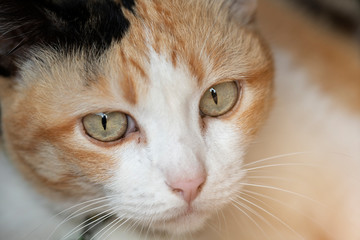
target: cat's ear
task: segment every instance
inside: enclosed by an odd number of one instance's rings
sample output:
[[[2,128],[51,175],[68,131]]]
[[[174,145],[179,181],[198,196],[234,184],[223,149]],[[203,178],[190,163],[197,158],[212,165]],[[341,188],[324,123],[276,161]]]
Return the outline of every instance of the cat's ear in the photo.
[[[224,7],[228,10],[230,19],[237,22],[242,25],[245,25],[250,26],[254,23],[255,15],[257,7],[257,0],[224,0]]]
[[[17,70],[17,62],[24,57],[32,45],[36,44],[42,41],[52,27],[46,12],[43,9],[41,5],[45,4],[45,1],[11,0],[0,0],[0,76],[8,78],[14,75]]]

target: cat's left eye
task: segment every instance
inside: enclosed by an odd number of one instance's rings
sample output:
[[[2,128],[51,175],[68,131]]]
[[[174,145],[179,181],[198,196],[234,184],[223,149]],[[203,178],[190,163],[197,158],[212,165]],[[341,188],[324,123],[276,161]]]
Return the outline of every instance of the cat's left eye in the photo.
[[[124,113],[118,112],[112,112],[108,113],[104,113],[90,114],[83,118],[83,125],[86,132],[89,136],[99,141],[104,142],[110,142],[118,140],[124,136],[127,131],[128,127],[128,122],[127,117]]]
[[[206,116],[217,117],[223,115],[228,112],[233,108],[237,101],[239,96],[239,92],[238,88],[237,83],[233,81],[229,81],[215,85],[210,88],[205,92],[200,101],[200,106],[199,106],[201,113]]]

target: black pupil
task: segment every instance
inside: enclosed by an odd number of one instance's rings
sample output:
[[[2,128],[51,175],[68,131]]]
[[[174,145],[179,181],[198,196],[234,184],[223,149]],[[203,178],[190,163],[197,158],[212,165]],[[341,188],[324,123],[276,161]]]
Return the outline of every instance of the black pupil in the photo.
[[[210,91],[214,101],[217,106],[218,103],[218,99],[216,90],[213,88],[211,88]]]
[[[108,115],[104,114],[102,116],[102,125],[105,131],[107,128],[107,116]]]

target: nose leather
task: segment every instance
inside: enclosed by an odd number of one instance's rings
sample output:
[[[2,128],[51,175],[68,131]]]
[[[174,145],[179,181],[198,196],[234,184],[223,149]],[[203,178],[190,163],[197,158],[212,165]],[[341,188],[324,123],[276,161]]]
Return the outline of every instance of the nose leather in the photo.
[[[183,179],[176,181],[173,182],[169,185],[174,193],[176,193],[179,195],[189,204],[194,201],[199,194],[202,188],[202,187],[206,180],[206,176],[202,175],[195,178],[189,179]]]

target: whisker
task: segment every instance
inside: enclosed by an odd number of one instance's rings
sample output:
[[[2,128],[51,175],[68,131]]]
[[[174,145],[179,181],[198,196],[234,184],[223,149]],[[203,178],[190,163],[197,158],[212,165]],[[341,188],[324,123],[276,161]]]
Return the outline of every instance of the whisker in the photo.
[[[268,237],[264,230],[261,227],[254,219],[241,208],[240,209],[241,203],[239,206],[236,204],[239,204],[237,201],[231,198],[230,199],[231,201],[233,206],[243,213],[246,216],[250,219],[250,221],[254,223],[258,229],[262,232],[267,239],[268,239]]]
[[[79,225],[71,230],[68,234],[63,237],[63,239],[65,239],[75,233],[83,229],[88,229],[82,233],[84,234],[87,233],[89,231],[100,223],[105,219],[109,218],[112,214],[113,215],[115,208],[111,208],[111,209],[106,210],[90,218],[83,222]],[[91,225],[93,225],[89,228],[87,228]],[[106,214],[105,214],[106,212],[110,212]]]
[[[94,235],[90,238],[90,240],[94,240],[95,238],[100,239],[101,239],[101,238],[104,234],[105,233],[110,229],[112,228],[112,226],[116,225],[119,220],[121,221],[123,219],[119,218],[115,218],[115,219],[110,222],[110,223],[105,226]]]
[[[255,164],[260,163],[267,161],[278,159],[294,156],[301,155],[309,154],[314,152],[309,151],[306,151],[302,152],[298,152],[282,154],[270,157],[265,158],[245,164],[242,166],[245,167],[250,166]]]
[[[212,224],[208,222],[206,224],[209,228],[213,230],[219,238],[219,240],[222,236],[223,238],[223,235],[219,229],[218,230],[217,226],[215,226]]]
[[[145,240],[148,238],[148,235],[154,220],[154,219],[155,218],[151,217],[148,224],[146,225],[148,225],[147,228],[146,235],[145,236]]]
[[[131,222],[133,223],[129,225],[124,229],[125,232],[129,232],[131,231],[135,232],[136,229],[139,225],[140,220],[136,220]]]
[[[259,193],[252,191],[244,189],[243,192],[245,192],[249,193],[248,196],[251,194],[264,198],[271,200],[286,207],[287,208],[292,210],[309,220],[313,223],[320,227],[323,231],[329,233],[328,229],[325,229],[319,222],[315,221],[306,214],[300,211],[292,205],[287,204],[279,200],[272,197],[268,196],[264,194]],[[256,199],[261,202],[263,202],[257,198]],[[251,196],[254,198],[256,197]]]
[[[224,228],[226,233],[228,233],[228,224],[227,219],[224,214],[224,211],[221,209],[220,211],[222,218],[224,222],[225,227]]]
[[[287,182],[291,181],[288,179],[290,178],[280,177],[272,176],[268,176],[260,175],[262,176],[247,175],[246,178],[249,179],[262,179],[273,180],[277,180]]]
[[[262,188],[274,190],[280,191],[286,193],[293,194],[291,195],[297,196],[310,201],[314,203],[318,204],[322,206],[322,204],[318,201],[317,201],[299,193],[294,192],[289,190],[280,188],[278,187],[263,185],[247,183],[242,182],[241,184],[245,186],[248,186]]]
[[[110,232],[104,239],[105,240],[111,236],[112,234],[123,226],[123,224],[118,225],[120,226],[115,227],[115,229]],[[117,224],[121,222],[120,220],[118,223],[117,221]]]
[[[112,225],[114,226],[112,226],[106,231],[101,235],[103,235],[106,237],[102,238],[105,240],[111,236],[114,232],[122,226],[122,224],[118,224],[122,221],[124,220],[120,218],[115,222],[116,223]],[[103,237],[101,236],[98,238],[100,239]],[[110,229],[115,228],[112,230]],[[105,233],[110,232],[107,234]],[[116,226],[117,225],[119,226]]]
[[[134,222],[130,225],[126,227],[124,231],[126,232],[130,232],[131,234],[131,232],[135,233],[136,229],[138,229],[140,225],[140,221],[142,220],[135,220],[137,221],[132,221]]]
[[[105,239],[106,239],[115,231],[122,226],[127,223],[130,219],[126,219],[125,222],[122,218],[118,218],[116,219],[110,223],[107,227],[103,228],[99,233],[103,231],[107,228],[107,230],[100,235],[98,239],[100,240],[107,232],[111,231],[110,234],[107,235]],[[113,227],[120,223],[121,221],[121,224],[119,226],[115,227],[115,228],[112,232],[111,230]],[[94,237],[89,240],[94,240],[94,238],[95,238],[97,234],[93,236]]]
[[[57,225],[53,231],[51,233],[47,239],[48,240],[52,239],[51,238],[55,233],[64,223],[81,215],[85,214],[94,210],[108,206],[110,204],[106,204],[99,207],[90,209],[86,211],[82,212],[81,211],[90,207],[91,206],[96,205],[103,202],[107,201],[112,198],[110,197],[103,197],[105,198],[101,198],[101,200],[93,201],[89,204],[83,207],[72,213]]]
[[[84,215],[90,212],[92,212],[96,210],[111,206],[110,204],[104,204],[106,205],[102,205],[94,208],[92,208],[82,212],[78,213],[77,214],[70,217],[63,222],[65,222],[78,217],[82,215]]]
[[[131,220],[132,222],[133,223],[129,225],[123,230],[126,232],[132,231],[135,232],[135,231],[140,225],[139,223],[143,220],[141,219],[134,219],[136,220]],[[138,208],[140,209],[143,205],[144,207],[144,203],[141,203],[137,205],[137,209]],[[142,233],[143,229],[144,226],[142,224],[140,231],[139,229],[140,233]],[[149,208],[150,208],[153,206],[151,205]]]
[[[293,166],[300,167],[298,166],[311,167],[318,167],[315,165],[310,164],[296,163],[284,163],[280,164],[272,164],[260,166],[246,169],[246,168],[243,170],[249,172],[260,169],[276,167],[289,166]]]
[[[253,222],[243,218],[239,218],[239,215],[234,212],[236,211],[229,211],[230,215],[234,221],[235,221],[238,226],[242,226],[244,229],[248,229],[250,228],[249,225],[253,225],[254,224]],[[231,206],[235,207],[237,207],[233,205],[235,204],[231,199]],[[252,237],[254,233],[253,231],[252,231],[251,232]],[[256,238],[258,238],[258,234],[257,233]],[[249,238],[252,239],[256,239],[254,238]],[[243,212],[242,213],[246,216]],[[227,239],[226,237],[225,239]]]
[[[267,208],[272,208],[267,203],[255,197],[250,195],[250,194],[245,193],[245,191],[244,191],[240,194],[242,194],[248,197],[260,202],[260,203],[265,204],[263,205],[269,207]]]
[[[259,209],[263,211],[278,221],[282,224],[292,232],[302,239],[306,239],[304,237],[297,232],[291,227],[287,224],[281,219],[276,216],[260,206],[240,196],[238,196],[239,199],[244,201]]]
[[[140,233],[141,234],[143,234],[144,228],[144,224],[141,224]],[[139,221],[140,221],[140,220],[139,219]]]
[[[218,208],[216,211],[217,220],[218,224],[217,224],[220,230],[222,228],[221,223],[219,212]]]
[[[260,219],[265,223],[271,228],[275,231],[276,231],[276,230],[272,224],[266,219],[264,218],[266,217],[261,216],[258,212],[250,207],[244,203],[239,203],[241,202],[236,201],[236,203],[243,207],[253,214]],[[242,200],[241,197],[240,200]]]
[[[23,237],[21,239],[25,240],[26,239],[33,234],[40,228],[45,225],[45,227],[47,223],[50,222],[61,215],[65,214],[67,212],[77,208],[83,205],[91,203],[104,199],[109,198],[107,197],[102,197],[94,199],[85,201],[86,202],[79,203],[63,210],[60,212],[52,216],[42,223],[36,227],[30,232],[28,233]],[[57,229],[55,229],[51,234],[49,237],[50,238],[55,233]],[[58,226],[57,227],[58,229]]]

